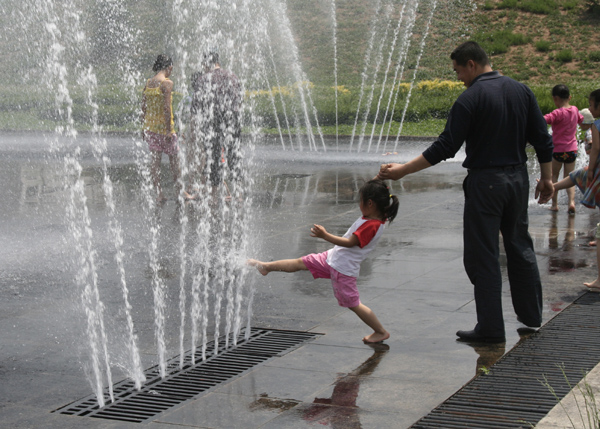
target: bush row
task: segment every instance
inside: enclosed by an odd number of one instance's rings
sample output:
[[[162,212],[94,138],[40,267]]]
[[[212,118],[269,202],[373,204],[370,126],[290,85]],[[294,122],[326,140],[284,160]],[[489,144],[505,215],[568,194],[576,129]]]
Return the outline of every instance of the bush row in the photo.
[[[464,89],[461,82],[432,80],[418,82],[413,85],[403,83],[394,88],[386,87],[383,91],[379,88],[372,92],[370,87],[361,91],[359,87],[340,87],[319,86],[306,82],[294,86],[250,91],[246,92],[246,112],[253,111],[260,119],[260,125],[269,128],[277,127],[277,122],[283,127],[303,126],[307,115],[313,123],[317,119],[321,125],[336,125],[336,91],[337,95],[337,123],[350,125],[364,121],[381,123],[384,117],[399,122],[403,119],[410,122],[446,118],[453,103]],[[0,129],[28,129],[37,130],[64,119],[64,113],[59,112],[53,100],[48,100],[48,94],[28,88],[0,87]],[[107,130],[134,131],[138,126],[139,100],[133,100],[113,85],[99,88],[98,95],[98,123]],[[85,102],[85,98],[75,90],[71,95],[73,102],[72,117],[78,130],[91,129],[93,108]],[[595,83],[571,84],[572,103],[581,109],[588,106],[588,96],[591,91],[597,89]],[[552,84],[532,86],[543,114],[555,109],[551,95]],[[174,94],[175,111],[182,94]],[[301,90],[304,94],[305,105],[300,96]],[[35,127],[39,122],[40,128]]]

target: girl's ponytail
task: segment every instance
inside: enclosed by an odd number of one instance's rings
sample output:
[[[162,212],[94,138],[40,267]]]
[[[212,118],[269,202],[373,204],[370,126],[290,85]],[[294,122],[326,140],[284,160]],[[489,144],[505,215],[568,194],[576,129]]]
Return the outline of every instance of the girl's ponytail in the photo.
[[[390,195],[390,205],[385,208],[383,213],[387,220],[391,223],[397,215],[399,207],[399,198],[395,195]]]

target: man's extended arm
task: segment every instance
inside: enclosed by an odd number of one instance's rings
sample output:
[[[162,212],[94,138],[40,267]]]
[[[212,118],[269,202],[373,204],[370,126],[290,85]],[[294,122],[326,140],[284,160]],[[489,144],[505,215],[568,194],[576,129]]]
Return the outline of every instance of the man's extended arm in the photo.
[[[409,174],[417,172],[430,167],[431,165],[422,154],[405,164],[390,163],[388,164],[382,164],[379,172],[377,178],[384,180],[397,180],[402,178]]]

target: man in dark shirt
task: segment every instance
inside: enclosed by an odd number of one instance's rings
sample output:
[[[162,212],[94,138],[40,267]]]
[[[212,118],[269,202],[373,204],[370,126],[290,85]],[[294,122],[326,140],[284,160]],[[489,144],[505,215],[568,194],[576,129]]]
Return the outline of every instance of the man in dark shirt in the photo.
[[[228,178],[233,181],[238,180],[241,173],[240,139],[241,135],[241,103],[242,95],[240,82],[234,73],[220,68],[218,52],[212,50],[204,55],[203,61],[204,71],[193,85],[194,91],[191,106],[191,155],[192,170],[190,175],[193,182],[197,171],[209,178],[209,182],[212,187],[213,192]]]
[[[464,219],[464,267],[474,286],[477,316],[477,324],[473,330],[456,332],[459,340],[478,342],[505,342],[505,332],[501,301],[502,279],[499,261],[499,232],[502,233],[507,260],[507,266],[513,306],[519,321],[531,328],[540,327],[542,319],[542,288],[533,243],[528,232],[529,179],[526,164],[527,159],[525,147],[528,142],[534,147],[541,169],[541,177],[536,187],[535,196],[541,204],[547,202],[553,194],[553,186],[551,178],[552,142],[544,119],[532,91],[527,87],[492,70],[486,52],[476,42],[466,42],[455,49],[450,56],[457,76],[467,88],[458,98],[452,107],[444,130],[435,142],[419,156],[405,164],[382,164],[378,178],[396,180],[453,157],[465,141],[466,159],[462,165],[469,170],[463,185],[465,196]]]

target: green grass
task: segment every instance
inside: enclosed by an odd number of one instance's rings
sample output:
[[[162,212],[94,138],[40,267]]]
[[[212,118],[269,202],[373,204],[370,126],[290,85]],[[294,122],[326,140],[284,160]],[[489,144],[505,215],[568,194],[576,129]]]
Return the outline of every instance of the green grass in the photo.
[[[417,122],[404,122],[403,125],[401,136],[412,136],[431,137],[439,135],[443,131],[446,119],[429,119]],[[344,136],[352,136],[353,125],[345,124],[341,124],[337,129],[337,135]],[[336,125],[321,126],[321,130],[324,135],[336,135]],[[392,126],[389,135],[391,139],[397,136],[400,124],[397,122],[392,122]],[[267,134],[278,135],[280,131],[276,128],[264,128],[263,131]],[[381,123],[375,126],[374,139],[378,139],[381,128]],[[372,124],[369,124],[366,129],[365,136],[370,137],[372,129]],[[388,124],[386,124],[384,130],[384,136],[387,132]],[[290,131],[294,134],[297,130],[293,128]],[[304,129],[300,129],[301,134],[307,131]],[[355,134],[359,132],[361,127],[359,126]],[[286,134],[288,129],[282,131]],[[313,129],[315,133],[318,131]]]

